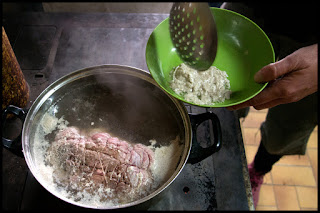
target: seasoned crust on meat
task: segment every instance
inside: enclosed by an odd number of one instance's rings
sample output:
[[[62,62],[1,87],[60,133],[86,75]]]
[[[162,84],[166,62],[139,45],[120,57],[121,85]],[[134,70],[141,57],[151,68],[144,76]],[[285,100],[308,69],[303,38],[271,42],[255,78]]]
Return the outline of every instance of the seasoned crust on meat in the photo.
[[[147,195],[148,191],[150,191],[153,180],[150,169],[154,161],[154,152],[147,147],[141,144],[131,144],[107,133],[97,133],[91,136],[80,135],[79,130],[74,127],[69,127],[62,130],[57,133],[54,141],[48,150],[48,161],[57,171],[62,170],[65,175],[64,181],[56,180],[70,191],[78,191],[85,190],[92,193],[102,187],[112,192],[107,194],[103,199],[111,199],[116,198],[123,202],[127,202],[138,199],[143,196]]]

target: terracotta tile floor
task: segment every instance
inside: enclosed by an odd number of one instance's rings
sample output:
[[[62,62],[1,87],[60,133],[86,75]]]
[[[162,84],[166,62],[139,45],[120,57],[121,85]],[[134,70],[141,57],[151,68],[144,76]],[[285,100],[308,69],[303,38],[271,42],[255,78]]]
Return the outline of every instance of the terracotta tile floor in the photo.
[[[260,193],[260,198],[256,210],[318,210],[318,131],[318,127],[316,127],[309,139],[306,155],[302,156],[286,156],[279,160],[273,167],[272,171],[266,175]],[[258,111],[251,107],[248,115],[245,119],[241,118],[240,120],[243,138],[246,154],[248,164],[252,162],[258,148],[260,141],[260,125],[265,119],[267,110],[262,110]]]

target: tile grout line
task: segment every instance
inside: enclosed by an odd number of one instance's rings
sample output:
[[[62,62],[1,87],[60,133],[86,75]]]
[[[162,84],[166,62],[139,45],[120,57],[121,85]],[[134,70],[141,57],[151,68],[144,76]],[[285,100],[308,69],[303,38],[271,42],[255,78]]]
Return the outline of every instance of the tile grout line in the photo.
[[[276,166],[291,167],[309,167],[312,171],[313,169],[311,165],[301,165],[289,164],[279,163],[274,165]]]
[[[274,196],[273,194],[274,197],[277,210],[279,210],[277,197],[275,192],[274,185],[273,183],[272,186],[273,192]]]
[[[311,159],[310,158],[308,148],[307,150],[307,154],[306,152],[309,161],[313,176],[316,183],[317,188],[318,186],[318,182],[316,177],[315,172],[311,163]]]
[[[275,201],[276,205],[276,210],[279,210],[277,198],[275,193],[274,184],[272,172],[272,171],[271,169],[270,174],[271,184],[269,185],[272,185],[274,196]]]
[[[294,188],[295,188],[296,195],[298,200],[298,204],[301,211],[300,199],[299,196],[296,185]]]
[[[247,127],[243,127],[243,129],[256,129],[260,130],[260,127],[255,127],[249,126]]]
[[[298,184],[299,185],[295,184],[283,184],[269,183],[264,183],[262,184],[267,185],[272,186],[270,185],[279,186],[291,186],[291,187],[295,186],[299,187],[312,188],[316,188],[317,190],[317,186],[306,185],[302,185]]]
[[[314,150],[318,150],[318,148],[314,147],[308,147],[310,148],[306,148],[309,149]]]

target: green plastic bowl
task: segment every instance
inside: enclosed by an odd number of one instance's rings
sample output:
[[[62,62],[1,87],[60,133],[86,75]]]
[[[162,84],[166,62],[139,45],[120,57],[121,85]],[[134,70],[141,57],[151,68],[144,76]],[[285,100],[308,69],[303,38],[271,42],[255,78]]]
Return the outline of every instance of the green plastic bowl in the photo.
[[[217,54],[213,65],[228,74],[232,93],[230,99],[220,103],[216,103],[212,105],[199,105],[187,101],[181,96],[175,93],[170,87],[170,80],[171,82],[170,72],[173,68],[184,62],[179,57],[172,43],[170,36],[168,18],[161,22],[153,31],[148,40],[146,48],[146,62],[149,70],[152,76],[159,85],[167,92],[173,96],[187,103],[203,107],[225,107],[238,104],[248,100],[255,96],[265,88],[267,84],[259,84],[254,81],[254,74],[266,65],[275,61],[274,51],[271,42],[267,36],[259,26],[247,18],[235,12],[218,8],[211,8],[216,24],[218,35],[218,43]]]

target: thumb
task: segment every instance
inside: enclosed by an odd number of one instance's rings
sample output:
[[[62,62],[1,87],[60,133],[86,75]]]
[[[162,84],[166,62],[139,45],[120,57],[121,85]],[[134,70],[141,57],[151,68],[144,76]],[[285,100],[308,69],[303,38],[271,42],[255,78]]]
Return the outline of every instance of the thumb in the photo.
[[[294,70],[295,64],[294,56],[293,55],[289,55],[281,60],[271,64],[267,65],[260,70],[255,74],[254,79],[257,83],[262,83],[271,81],[276,79],[282,76],[287,73],[292,72],[290,71]]]

